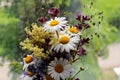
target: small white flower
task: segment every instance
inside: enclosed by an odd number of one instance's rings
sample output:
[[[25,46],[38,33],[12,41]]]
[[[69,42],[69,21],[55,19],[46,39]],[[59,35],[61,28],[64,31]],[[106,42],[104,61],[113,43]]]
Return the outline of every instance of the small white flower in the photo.
[[[34,64],[35,63],[35,59],[33,59],[33,55],[28,55],[24,58],[23,59],[23,64],[24,62],[23,69],[23,70],[27,71],[27,67],[31,64]]]
[[[64,80],[68,78],[72,75],[74,69],[73,68],[73,67],[68,60],[62,58],[58,59],[56,57],[54,61],[51,61],[51,63],[49,63],[48,70],[48,74],[53,78],[56,80],[60,80],[60,78]]]
[[[67,18],[63,17],[55,17],[55,19],[51,19],[51,20],[46,22],[46,23],[43,24],[44,28],[46,31],[50,31],[52,32],[59,31],[57,32],[61,31],[61,28],[63,30],[65,28],[63,27],[67,25],[67,21],[65,19]]]
[[[59,37],[58,41],[59,39],[59,43],[52,46],[52,50],[53,49],[58,52],[61,51],[59,52],[64,52],[65,51],[69,53],[71,51],[69,50],[74,50],[76,46],[76,45],[79,41],[79,38],[75,36],[72,37],[66,34],[61,35],[60,33]]]

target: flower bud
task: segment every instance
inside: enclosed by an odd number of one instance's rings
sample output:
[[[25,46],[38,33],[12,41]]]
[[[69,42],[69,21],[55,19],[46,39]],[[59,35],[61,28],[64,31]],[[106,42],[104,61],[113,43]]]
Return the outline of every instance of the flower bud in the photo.
[[[90,28],[90,25],[89,24],[85,24],[85,29]]]
[[[47,18],[41,17],[40,18],[39,17],[37,21],[43,24],[44,23],[47,21]]]
[[[86,55],[86,50],[83,48],[82,48],[78,50],[77,53],[79,55]]]
[[[91,18],[87,15],[85,16],[83,16],[83,20],[89,21],[90,19]]]
[[[80,30],[82,30],[82,24],[79,24],[79,23],[74,26],[76,27]]]
[[[86,69],[84,67],[80,67],[81,72],[82,71]]]
[[[82,13],[78,13],[76,19],[76,20],[80,21],[82,16]]]
[[[84,38],[80,40],[82,41],[81,42],[82,44],[89,43],[90,39],[91,38]]]
[[[60,14],[60,10],[58,8],[54,7],[52,7],[52,8],[48,10],[48,14],[49,14],[53,17],[59,16]]]

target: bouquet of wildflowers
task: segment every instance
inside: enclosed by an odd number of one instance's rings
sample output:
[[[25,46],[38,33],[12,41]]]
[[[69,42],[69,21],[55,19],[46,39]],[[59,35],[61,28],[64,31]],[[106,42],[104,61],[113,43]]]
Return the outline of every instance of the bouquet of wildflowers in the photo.
[[[78,60],[81,55],[85,55],[86,53],[84,48],[83,47],[84,44],[89,42],[90,39],[82,36],[83,32],[90,27],[88,23],[90,19],[90,17],[82,14],[80,12],[76,17],[76,21],[79,22],[75,25],[70,24],[70,23],[66,17],[60,17],[60,11],[58,8],[54,7],[48,10],[48,14],[49,14],[52,16],[50,20],[45,17],[42,17],[37,20],[41,23],[42,23],[42,27],[38,27],[37,24],[33,23],[32,25],[32,29],[26,28],[25,29],[27,37],[23,42],[20,42],[20,44],[23,50],[26,50],[27,52],[23,59],[23,67],[24,73],[21,77],[20,80],[79,80],[79,78],[75,78],[78,73],[84,69],[81,66],[77,73],[75,73],[74,68],[74,62]]]

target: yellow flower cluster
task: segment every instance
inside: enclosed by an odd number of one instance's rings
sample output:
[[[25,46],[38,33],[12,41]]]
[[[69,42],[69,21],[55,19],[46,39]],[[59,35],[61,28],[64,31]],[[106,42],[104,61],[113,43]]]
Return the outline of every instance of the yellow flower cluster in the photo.
[[[47,58],[50,53],[51,55],[51,49],[49,48],[48,47],[53,44],[55,44],[57,40],[53,37],[54,33],[48,32],[47,32],[42,28],[44,27],[39,27],[35,24],[32,24],[32,30],[31,30],[27,28],[25,28],[26,33],[31,37],[27,38],[22,42],[20,42],[20,46],[21,45],[23,50],[27,49],[27,50],[31,51],[33,55],[37,58],[41,57],[46,58]]]

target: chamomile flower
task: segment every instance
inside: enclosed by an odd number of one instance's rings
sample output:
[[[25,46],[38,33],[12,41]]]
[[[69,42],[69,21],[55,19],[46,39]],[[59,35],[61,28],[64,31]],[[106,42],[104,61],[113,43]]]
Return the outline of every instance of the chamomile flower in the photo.
[[[48,31],[55,32],[56,31],[60,32],[59,31],[64,29],[64,26],[68,25],[67,24],[66,18],[64,17],[55,17],[55,19],[50,19],[52,20],[48,21],[47,22],[43,24],[45,30]]]
[[[74,70],[72,64],[69,64],[71,63],[67,60],[62,58],[59,59],[55,58],[55,60],[54,60],[49,63],[48,70],[48,74],[53,78],[55,79],[53,80],[62,80],[60,79],[64,80],[70,77]]]
[[[26,70],[27,68],[30,64],[34,64],[34,61],[36,60],[34,60],[32,55],[27,55],[24,59],[23,57],[24,67],[23,65],[23,70]]]
[[[80,30],[76,27],[75,27],[71,26],[73,27],[68,27],[67,32],[71,35],[75,36],[79,36],[83,34],[81,33],[83,32],[79,31]]]
[[[72,36],[72,37],[68,35],[65,34],[61,35],[60,33],[59,37],[58,41],[59,39],[59,43],[56,44],[52,46],[53,49],[58,52],[61,51],[59,52],[64,52],[65,51],[69,53],[71,51],[69,50],[74,50],[76,45],[76,43],[80,42],[79,41],[79,38],[75,36]]]

